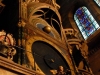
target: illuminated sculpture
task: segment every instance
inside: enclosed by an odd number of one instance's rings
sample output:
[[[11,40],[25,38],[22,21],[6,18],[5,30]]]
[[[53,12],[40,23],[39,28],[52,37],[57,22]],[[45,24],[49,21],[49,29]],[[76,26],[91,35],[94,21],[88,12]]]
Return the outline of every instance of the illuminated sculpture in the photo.
[[[11,34],[7,34],[6,32],[2,31],[0,33],[0,55],[5,57],[11,60],[13,60],[13,57],[16,53],[16,49],[14,48],[15,42],[15,41],[12,36]]]

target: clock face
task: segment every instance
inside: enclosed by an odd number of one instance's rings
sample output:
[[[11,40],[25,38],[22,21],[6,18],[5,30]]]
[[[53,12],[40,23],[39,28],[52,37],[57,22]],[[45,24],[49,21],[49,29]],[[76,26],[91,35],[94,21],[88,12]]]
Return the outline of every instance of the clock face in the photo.
[[[62,47],[54,41],[54,42],[51,40],[43,37],[36,34],[34,35],[30,35],[26,41],[26,53],[28,61],[27,61],[31,67],[33,69],[43,74],[48,75],[52,75],[51,71],[52,72],[58,69],[59,66],[63,66],[65,71],[68,69],[71,70],[71,74],[74,75],[74,67],[71,65],[73,65],[71,59],[71,58],[67,50],[67,48],[62,46]]]
[[[56,69],[60,66],[63,66],[65,70],[68,69],[69,69],[69,67],[67,63],[61,54],[52,46],[47,43],[41,41],[37,41],[33,43],[32,47],[32,51],[34,58],[34,60],[43,72],[47,75],[51,75],[53,74],[49,71],[52,70],[58,70]]]

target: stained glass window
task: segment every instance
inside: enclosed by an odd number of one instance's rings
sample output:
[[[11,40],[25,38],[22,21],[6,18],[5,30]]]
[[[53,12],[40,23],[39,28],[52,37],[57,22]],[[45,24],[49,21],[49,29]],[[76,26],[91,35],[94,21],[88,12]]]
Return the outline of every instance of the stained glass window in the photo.
[[[100,28],[98,24],[93,17],[87,8],[83,6],[84,7],[81,7],[76,11],[74,15],[74,19],[78,27],[84,38],[85,39],[86,39],[91,35],[97,30]]]
[[[98,5],[99,7],[100,5],[100,0],[94,0]]]

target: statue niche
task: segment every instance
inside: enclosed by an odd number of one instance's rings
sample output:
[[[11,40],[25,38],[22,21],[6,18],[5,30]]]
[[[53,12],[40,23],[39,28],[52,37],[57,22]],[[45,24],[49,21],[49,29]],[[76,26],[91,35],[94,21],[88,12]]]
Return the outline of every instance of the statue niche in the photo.
[[[77,66],[78,69],[84,69],[88,71],[91,71],[89,70],[88,61],[88,46],[86,40],[80,40],[77,35],[78,35],[78,31],[76,29],[68,28],[69,29],[64,29],[67,39],[68,43],[67,41],[69,49],[71,51],[69,51],[72,57],[73,57],[73,61],[74,61],[76,66]]]

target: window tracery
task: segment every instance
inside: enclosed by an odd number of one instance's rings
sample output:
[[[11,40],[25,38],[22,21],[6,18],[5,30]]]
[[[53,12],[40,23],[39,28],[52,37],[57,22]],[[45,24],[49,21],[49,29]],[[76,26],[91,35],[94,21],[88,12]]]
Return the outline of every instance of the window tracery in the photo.
[[[84,5],[83,7],[81,7],[78,9],[76,11],[74,15],[74,19],[80,31],[83,36],[83,37],[85,40],[97,30],[100,28],[98,24],[89,11]]]

